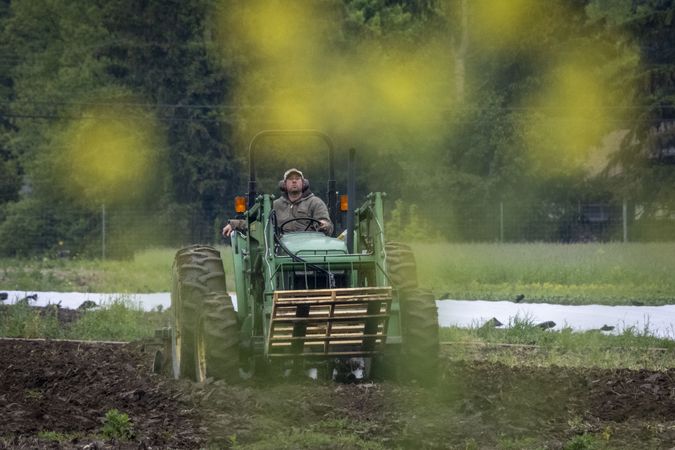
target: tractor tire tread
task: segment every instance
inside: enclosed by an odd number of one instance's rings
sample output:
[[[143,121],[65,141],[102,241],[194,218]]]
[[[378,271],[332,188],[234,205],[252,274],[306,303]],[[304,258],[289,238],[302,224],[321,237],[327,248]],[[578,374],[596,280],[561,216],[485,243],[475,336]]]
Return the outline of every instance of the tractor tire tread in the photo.
[[[391,284],[395,289],[404,290],[414,289],[418,286],[416,264],[414,254],[409,246],[405,244],[397,242],[389,242],[385,244],[385,252],[386,256],[387,270]]]
[[[239,360],[239,330],[236,312],[233,307],[231,298],[226,294],[210,294],[203,299],[203,311],[200,321],[201,332],[205,342],[206,376],[233,382],[238,378]]]
[[[180,347],[176,352],[180,354],[171,357],[178,358],[179,374],[181,378],[195,379],[197,374],[196,357],[197,329],[206,296],[211,293],[218,293],[222,294],[226,292],[226,285],[222,261],[219,251],[212,247],[198,244],[179,249],[174,258],[172,273],[173,279],[171,297],[176,335],[180,337]]]
[[[406,376],[411,379],[415,379],[422,383],[429,384],[435,381],[438,371],[439,336],[438,315],[434,298],[429,290],[417,288],[404,291],[401,296],[401,309],[403,325],[403,338],[402,357],[405,362]]]

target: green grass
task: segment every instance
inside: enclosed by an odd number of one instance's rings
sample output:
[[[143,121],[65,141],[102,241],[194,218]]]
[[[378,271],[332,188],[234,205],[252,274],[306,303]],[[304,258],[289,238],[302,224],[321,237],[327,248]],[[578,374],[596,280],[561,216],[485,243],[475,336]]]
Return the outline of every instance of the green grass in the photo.
[[[77,321],[68,328],[65,333],[67,338],[89,340],[129,341],[149,337],[153,335],[155,329],[167,326],[169,322],[168,313],[152,312],[146,313],[137,305],[133,304],[123,297],[122,297],[103,304],[101,309],[88,311]]]
[[[79,438],[84,438],[84,435],[81,433],[67,433],[51,431],[40,431],[37,433],[37,437],[42,440],[62,444],[64,444]]]
[[[242,450],[277,450],[286,449],[290,450],[303,449],[352,449],[375,450],[382,450],[387,448],[378,443],[365,440],[351,432],[349,428],[342,434],[333,430],[326,432],[307,430],[297,427],[291,428],[271,435],[253,443],[243,445],[237,444],[236,439],[232,438],[232,448]]]
[[[421,285],[433,290],[436,295],[447,294],[449,298],[463,299],[511,300],[521,293],[529,301],[570,304],[632,304],[661,305],[675,302],[675,243],[641,244],[637,243],[583,244],[461,244],[437,243],[414,245]],[[72,260],[56,259],[28,260],[0,259],[0,288],[8,290],[110,292],[127,293],[168,292],[171,284],[171,266],[176,249],[151,249],[137,253],[131,261]],[[234,289],[230,248],[220,246],[230,289]]]
[[[558,331],[544,330],[537,326],[530,319],[517,317],[509,321],[508,328],[501,329],[487,326],[467,328],[448,327],[440,329],[440,338],[444,354],[452,359],[465,360],[482,359],[512,365],[524,365],[615,368],[623,368],[664,370],[675,366],[675,341],[656,337],[647,329],[628,328],[618,335],[605,334],[600,331],[574,332],[570,327]]]
[[[675,302],[675,243],[641,244],[636,243],[584,244],[537,244],[415,244],[414,248],[417,260],[420,285],[431,289],[438,295],[447,293],[449,298],[462,299],[512,300],[519,294],[525,294],[526,301],[571,304],[637,304],[660,305]]]
[[[485,326],[468,328],[441,328],[440,333],[443,354],[453,360],[485,360],[512,365],[521,365],[649,369],[662,370],[675,366],[675,341],[656,337],[647,329],[628,328],[618,335],[606,335],[599,331],[573,332],[570,327],[559,331],[543,330],[527,318],[514,317],[505,329]],[[104,304],[100,309],[85,311],[79,320],[64,327],[60,327],[54,310],[45,312],[23,305],[10,305],[0,308],[0,337],[128,341],[152,337],[155,329],[169,325],[169,311],[144,312],[122,296]],[[325,425],[340,426],[339,422]],[[321,434],[322,429],[312,430]]]
[[[6,290],[82,292],[128,293],[167,292],[171,288],[171,268],[176,249],[149,249],[136,254],[132,260],[116,260],[40,259],[0,259],[0,286]]]
[[[64,337],[64,333],[59,323],[54,311],[48,311],[43,315],[39,311],[24,304],[2,306],[0,309],[0,336],[6,337],[29,338],[41,338],[46,337],[58,339]]]
[[[153,336],[155,330],[169,325],[169,312],[145,312],[122,295],[103,303],[99,309],[84,311],[77,321],[64,326],[60,325],[57,317],[58,311],[55,309],[46,311],[20,304],[3,306],[0,310],[0,336],[16,338],[40,338],[119,341],[130,341]]]

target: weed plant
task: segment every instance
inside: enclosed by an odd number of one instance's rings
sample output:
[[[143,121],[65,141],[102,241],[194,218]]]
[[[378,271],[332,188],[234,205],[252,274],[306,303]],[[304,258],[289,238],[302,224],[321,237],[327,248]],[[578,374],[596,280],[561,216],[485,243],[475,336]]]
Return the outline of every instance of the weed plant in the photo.
[[[34,308],[21,304],[0,306],[0,336],[18,338],[37,338],[124,341],[130,341],[150,337],[154,334],[155,329],[167,326],[169,319],[168,312],[153,311],[146,312],[127,298],[122,296],[113,298],[98,309],[83,311],[77,321],[71,324],[63,325],[59,323],[57,309],[39,308]]]
[[[164,319],[162,314],[158,312],[145,313],[140,306],[123,297],[118,297],[108,303],[104,303],[100,309],[87,311],[67,331],[66,336],[73,339],[96,340],[129,341],[151,336],[156,328],[163,326]]]
[[[64,337],[64,331],[61,327],[58,320],[56,309],[44,309],[40,310],[33,308],[26,304],[19,303],[14,305],[0,305],[0,336],[9,337],[34,338],[41,338],[45,337],[54,338],[60,338]]]
[[[37,437],[45,441],[52,442],[60,444],[65,444],[69,442],[73,441],[84,436],[82,433],[67,433],[52,431],[41,431],[37,433]],[[56,444],[54,447],[57,448]]]
[[[116,409],[108,410],[103,420],[102,433],[107,439],[128,440],[133,437],[133,426],[128,415]]]

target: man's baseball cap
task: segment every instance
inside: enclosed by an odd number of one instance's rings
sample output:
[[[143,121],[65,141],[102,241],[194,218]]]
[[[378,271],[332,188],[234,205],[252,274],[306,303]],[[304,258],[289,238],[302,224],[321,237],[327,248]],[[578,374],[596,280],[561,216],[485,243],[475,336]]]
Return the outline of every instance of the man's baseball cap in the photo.
[[[302,178],[304,179],[304,177],[303,173],[299,170],[295,168],[290,168],[292,169],[288,169],[284,174],[284,182],[291,174],[296,173]]]

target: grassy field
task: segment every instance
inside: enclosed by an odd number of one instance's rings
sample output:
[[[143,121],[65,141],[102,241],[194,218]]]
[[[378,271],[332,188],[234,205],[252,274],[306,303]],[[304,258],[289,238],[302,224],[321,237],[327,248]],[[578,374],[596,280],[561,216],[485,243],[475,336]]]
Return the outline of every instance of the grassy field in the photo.
[[[170,290],[172,261],[175,253],[175,249],[151,249],[137,253],[132,260],[103,260],[55,259],[0,259],[0,289],[9,290],[74,292],[131,293],[166,292]]]
[[[675,341],[656,338],[647,330],[627,329],[619,335],[607,335],[600,331],[581,332],[544,330],[527,319],[515,319],[504,330],[488,326],[467,328],[441,328],[440,386],[425,388],[412,384],[388,382],[338,385],[304,381],[234,385],[210,382],[203,385],[185,384],[207,419],[201,426],[213,434],[214,448],[434,448],[565,449],[668,448],[672,440],[672,415],[652,411],[666,400],[671,384],[656,384],[670,375],[675,364]],[[528,301],[624,304],[638,301],[647,304],[673,303],[675,287],[670,275],[675,267],[675,245],[555,245],[415,244],[420,283],[452,298],[510,299],[522,293]],[[117,292],[149,292],[169,290],[174,250],[161,249],[142,252],[132,261],[0,260],[0,290],[47,290]],[[64,323],[61,311],[55,308],[32,308],[27,305],[0,305],[0,337],[53,338],[126,341],[152,337],[154,329],[168,325],[170,311],[142,312],[122,295],[99,309],[77,312],[75,319]],[[64,442],[73,437],[52,434],[49,429],[37,437]],[[232,274],[228,249],[222,248],[227,274]],[[617,421],[623,404],[630,405],[628,417]],[[33,388],[24,390],[33,399],[42,392]],[[661,393],[660,401],[649,396]]]
[[[500,329],[488,326],[465,328],[449,327],[440,329],[441,351],[452,360],[479,360],[502,363],[511,366],[571,367],[620,368],[663,370],[675,366],[675,341],[656,337],[647,330],[628,328],[618,335],[604,333],[598,330],[577,333],[570,328],[565,328],[559,331],[545,330],[528,320],[520,320],[516,318],[508,328]]]
[[[634,304],[659,305],[675,303],[675,243],[643,244],[439,244],[414,244],[421,286],[432,289],[438,297],[463,299],[511,300],[520,294],[525,295],[525,301],[574,304]],[[126,293],[165,292],[170,289],[171,266],[175,249],[153,249],[138,253],[132,261],[111,261],[50,259],[34,260],[0,259],[0,289],[7,290],[117,292]],[[233,290],[231,262],[229,247],[221,247],[229,285]]]
[[[675,243],[636,244],[549,244],[537,243],[533,244],[419,244],[414,246],[417,259],[420,284],[447,298],[463,299],[511,300],[520,294],[525,295],[526,301],[571,304],[591,304],[627,305],[634,304],[659,305],[675,303]]]
[[[0,305],[0,337],[22,338],[31,339],[37,338],[116,341],[130,341],[152,337],[156,329],[168,326],[171,318],[168,311],[144,311],[127,299],[120,298],[109,301],[96,310],[78,311],[63,311],[53,307],[39,308],[29,306],[25,304],[7,305]]]
[[[661,370],[675,366],[675,341],[653,337],[648,330],[627,329],[618,335],[604,334],[600,331],[574,332],[568,328],[559,331],[545,330],[530,321],[515,318],[508,328],[502,329],[487,326],[466,328],[440,328],[441,351],[447,358],[457,361],[471,361],[480,360],[515,366],[529,365],[542,366],[618,368],[642,368]],[[170,315],[168,311],[158,311],[144,312],[131,302],[120,299],[105,304],[99,309],[80,312],[75,320],[64,322],[62,312],[55,308],[35,308],[22,304],[0,306],[0,337],[92,340],[115,341],[130,341],[152,337],[155,329],[170,325]]]

